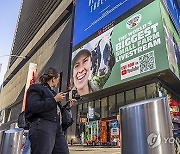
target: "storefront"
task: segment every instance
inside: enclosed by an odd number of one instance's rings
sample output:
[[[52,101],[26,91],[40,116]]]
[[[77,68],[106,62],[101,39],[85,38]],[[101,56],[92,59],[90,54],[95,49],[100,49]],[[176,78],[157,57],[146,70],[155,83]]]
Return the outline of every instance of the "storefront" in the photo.
[[[77,128],[76,134],[80,141],[89,144],[96,144],[115,145],[119,145],[118,141],[120,140],[120,135],[119,108],[122,106],[132,103],[147,99],[158,97],[166,96],[170,96],[171,95],[173,99],[180,103],[180,96],[175,93],[171,91],[159,81],[154,82],[150,83],[137,87],[135,87],[131,89],[127,89],[109,96],[105,97],[96,100],[90,101],[92,102],[79,103],[78,107],[76,128]],[[93,109],[95,113],[89,113],[91,112],[89,108]],[[113,136],[112,133],[113,129],[115,131]],[[89,114],[94,115],[90,117],[89,118]],[[113,128],[112,123],[115,123]],[[82,140],[82,135],[82,133],[84,137]],[[96,137],[93,137],[94,133]]]

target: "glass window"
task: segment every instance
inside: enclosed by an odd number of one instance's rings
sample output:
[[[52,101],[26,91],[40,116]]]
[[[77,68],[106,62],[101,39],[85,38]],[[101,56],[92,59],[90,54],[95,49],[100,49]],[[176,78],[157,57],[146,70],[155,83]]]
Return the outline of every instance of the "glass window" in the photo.
[[[167,94],[167,90],[163,87],[161,86],[159,90],[161,91],[163,97],[165,97]]]
[[[116,109],[117,105],[116,107],[115,95],[111,95],[113,96],[109,96],[109,115],[111,116],[116,115]]]
[[[119,110],[120,107],[125,105],[125,103],[124,92],[120,92],[122,93],[117,94],[117,109]],[[119,111],[118,110],[118,112],[119,112]]]
[[[79,106],[78,104],[77,111],[77,120],[76,118],[78,124],[80,121],[80,115]]]
[[[135,89],[136,95],[136,101],[145,100],[146,98],[145,90],[145,86],[140,87]]]
[[[94,101],[92,101],[88,103],[88,105],[89,107],[94,108]]]
[[[134,93],[134,89],[126,91],[126,104],[134,103],[135,102]]]
[[[152,84],[146,85],[147,93],[147,98],[152,98],[156,97],[156,84],[154,83]]]
[[[100,107],[101,107],[101,103],[100,99],[96,100],[95,101],[95,119],[98,120],[100,119],[101,112]]]
[[[77,119],[77,123],[81,122],[80,121],[80,120],[82,113],[82,104],[81,104],[79,105],[78,106]]]
[[[83,103],[82,116],[83,117],[87,117],[88,109],[88,103]]]
[[[108,116],[108,108],[107,104],[108,106],[107,101],[107,97],[103,98],[101,100],[101,118],[109,117]]]

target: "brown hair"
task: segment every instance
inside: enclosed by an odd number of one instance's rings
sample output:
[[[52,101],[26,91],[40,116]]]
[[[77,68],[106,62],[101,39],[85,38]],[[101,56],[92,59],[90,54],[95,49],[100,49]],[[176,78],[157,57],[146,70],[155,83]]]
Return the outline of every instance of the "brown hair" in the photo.
[[[58,72],[55,68],[51,67],[47,69],[44,73],[44,74],[41,75],[39,79],[40,82],[43,83],[47,83],[47,81],[51,80],[53,77],[58,78],[59,77],[59,73]]]

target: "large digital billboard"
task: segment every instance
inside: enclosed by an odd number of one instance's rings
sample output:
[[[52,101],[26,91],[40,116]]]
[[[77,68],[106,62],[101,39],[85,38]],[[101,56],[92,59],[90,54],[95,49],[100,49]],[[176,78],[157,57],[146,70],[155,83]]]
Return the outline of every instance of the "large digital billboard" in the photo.
[[[132,8],[142,1],[143,0],[76,0],[75,15],[74,26],[73,45],[74,46],[88,37],[97,31],[101,28]]]
[[[93,39],[72,53],[72,79],[71,79],[75,89],[77,90],[80,95],[84,95],[98,90],[103,89],[145,76],[164,70],[168,69],[169,67],[165,45],[165,42],[163,29],[161,16],[160,11],[159,2],[158,0],[153,2],[113,27],[97,37]],[[151,12],[151,15],[148,13]]]
[[[171,15],[171,17],[178,31],[178,32],[180,36],[180,6],[178,5],[178,1],[180,0],[165,0],[167,7]]]
[[[167,54],[169,63],[169,67],[174,74],[179,78],[180,78],[180,38],[173,25],[170,19],[163,6],[161,5],[160,4],[161,8],[162,19],[163,23],[164,33],[166,44]]]

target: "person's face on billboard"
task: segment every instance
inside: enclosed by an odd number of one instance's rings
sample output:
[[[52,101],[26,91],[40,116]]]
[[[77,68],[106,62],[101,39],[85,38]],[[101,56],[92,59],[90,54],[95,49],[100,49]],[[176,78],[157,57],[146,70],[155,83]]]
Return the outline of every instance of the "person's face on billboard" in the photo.
[[[90,55],[89,55],[86,53],[82,53],[77,59],[73,68],[73,78],[74,84],[77,89],[78,90],[82,90],[86,87],[87,88],[86,86],[88,86],[88,78],[90,74],[91,64],[92,66],[91,59]]]

